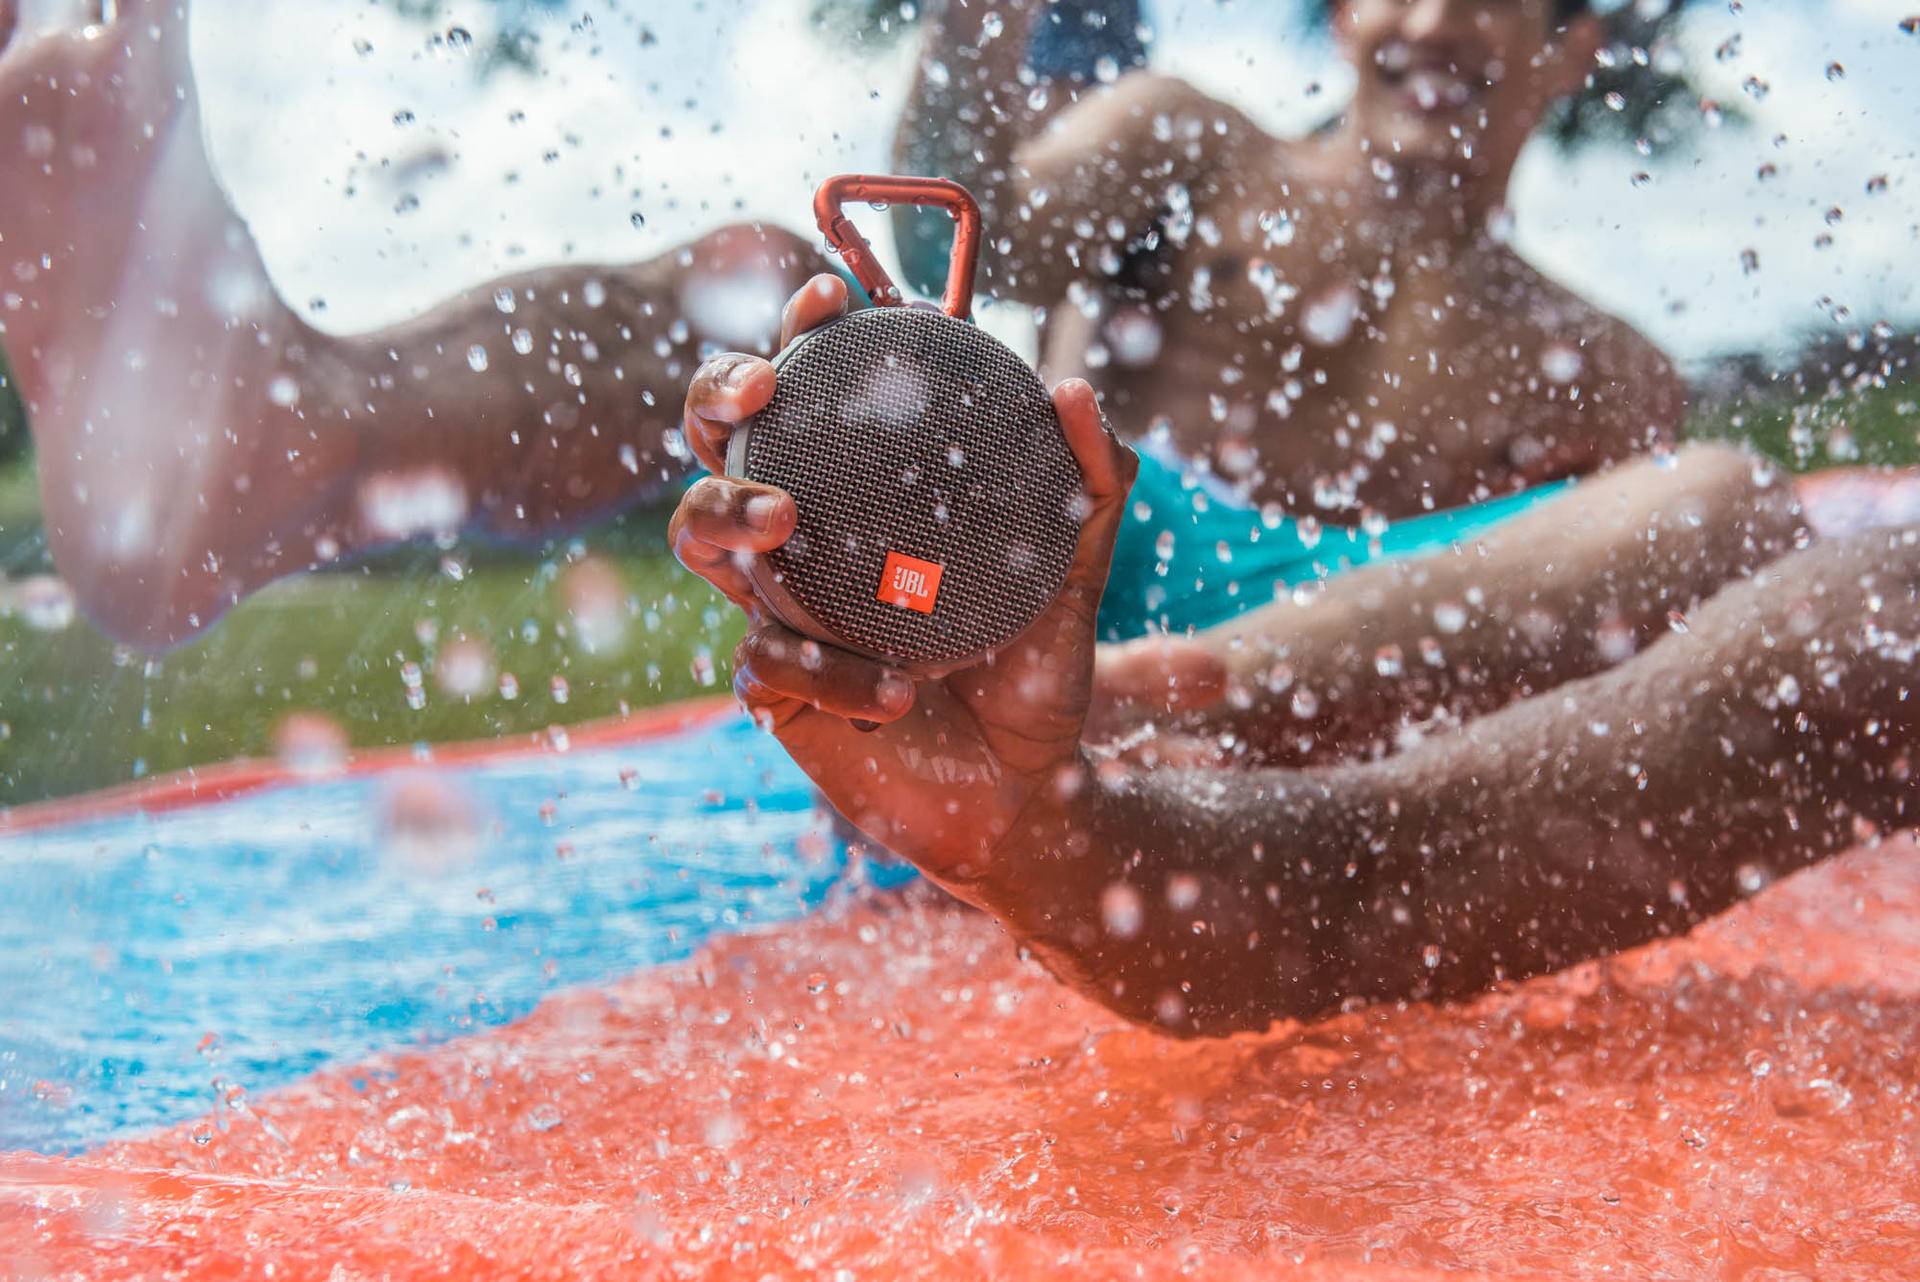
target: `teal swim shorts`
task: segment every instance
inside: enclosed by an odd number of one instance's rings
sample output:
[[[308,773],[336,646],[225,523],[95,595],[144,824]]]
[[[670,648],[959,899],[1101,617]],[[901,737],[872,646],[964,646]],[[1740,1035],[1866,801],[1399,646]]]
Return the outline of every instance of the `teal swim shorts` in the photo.
[[[1126,640],[1154,630],[1176,633],[1211,626],[1274,600],[1278,592],[1308,581],[1324,579],[1368,562],[1430,554],[1482,533],[1565,491],[1573,482],[1558,481],[1479,503],[1398,520],[1372,531],[1353,526],[1325,524],[1263,511],[1236,500],[1216,478],[1176,462],[1149,443],[1140,449],[1140,469],[1118,539],[1099,618],[1101,640]]]

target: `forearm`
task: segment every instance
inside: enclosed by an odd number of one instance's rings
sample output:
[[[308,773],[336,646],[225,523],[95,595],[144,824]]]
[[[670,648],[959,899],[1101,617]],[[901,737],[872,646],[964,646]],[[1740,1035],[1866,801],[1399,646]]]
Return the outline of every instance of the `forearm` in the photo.
[[[370,541],[405,533],[368,508],[369,487],[428,476],[460,500],[461,521],[506,536],[536,535],[583,521],[626,502],[659,494],[686,473],[690,457],[678,441],[680,390],[704,353],[723,348],[771,348],[781,298],[824,263],[801,241],[785,233],[764,233],[746,264],[715,265],[702,247],[635,266],[550,268],[490,282],[392,330],[340,341],[316,395],[321,414],[352,425],[359,457],[356,523]]]
[[[1668,633],[1672,616],[1792,548],[1803,535],[1788,487],[1756,484],[1752,458],[1731,449],[1694,449],[1666,468],[1643,465],[1593,480],[1459,547],[1412,560],[1374,564],[1339,576],[1298,600],[1287,597],[1198,635],[1197,642],[1218,656],[1236,693],[1209,725],[1272,752],[1278,740],[1311,736],[1342,747],[1445,712],[1455,717],[1475,715],[1621,661]]]
[[[1636,662],[1504,710],[1382,762],[1323,770],[1084,775],[1060,794],[1036,799],[1003,841],[986,877],[955,888],[996,915],[1062,977],[1118,1013],[1180,1033],[1219,1034],[1319,1014],[1345,1001],[1460,997],[1686,930],[1773,879],[1878,831],[1912,823],[1906,760],[1920,731],[1902,655],[1920,642],[1916,551],[1881,541],[1819,549],[1734,588]]]
[[[1302,772],[1101,771],[1088,763],[1067,789],[1035,797],[1005,838],[983,877],[949,887],[997,917],[1060,978],[1121,1015],[1181,1035],[1216,1035],[1264,1027],[1275,1018],[1310,1016],[1338,1002],[1342,992],[1339,931],[1351,890],[1345,882],[1343,838],[1387,817],[1393,800],[1362,775],[1334,786]]]

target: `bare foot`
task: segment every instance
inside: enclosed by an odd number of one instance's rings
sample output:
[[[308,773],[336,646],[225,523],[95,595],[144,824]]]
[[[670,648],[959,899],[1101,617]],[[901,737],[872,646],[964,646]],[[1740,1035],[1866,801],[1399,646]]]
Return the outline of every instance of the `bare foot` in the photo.
[[[667,488],[687,467],[677,436],[679,390],[707,344],[754,347],[771,338],[780,300],[821,263],[806,241],[773,227],[727,227],[643,264],[544,268],[482,285],[386,331],[342,337],[315,332],[279,300],[251,238],[213,177],[188,64],[186,7],[177,0],[124,0],[90,26],[42,32],[20,30],[12,0],[0,6],[0,175],[0,331],[34,430],[51,553],[86,615],[115,638],[157,650],[200,631],[245,594],[278,577],[402,538],[474,528],[535,538]]]
[[[33,32],[0,14],[10,37],[0,55],[0,172],[21,177],[0,187],[0,330],[34,429],[51,550],[90,615],[123,639],[165,643],[204,625],[246,586],[234,574],[237,553],[313,532],[352,456],[349,436],[299,430],[288,405],[274,406],[274,365],[310,335],[277,299],[254,245],[213,178],[188,63],[186,7],[170,0],[122,0],[84,26]],[[272,502],[249,500],[255,479],[272,476]],[[259,431],[262,407],[277,408],[283,421]]]

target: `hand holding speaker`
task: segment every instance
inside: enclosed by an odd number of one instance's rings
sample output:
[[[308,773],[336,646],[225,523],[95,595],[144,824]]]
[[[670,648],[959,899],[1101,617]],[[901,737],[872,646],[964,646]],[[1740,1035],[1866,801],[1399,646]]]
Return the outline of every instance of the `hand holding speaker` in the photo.
[[[1080,472],[1079,534],[1060,592],[1029,627],[975,664],[918,682],[898,666],[802,635],[774,618],[755,589],[751,569],[794,536],[800,517],[792,496],[771,486],[715,474],[689,489],[672,519],[669,535],[677,557],[745,610],[754,623],[735,655],[735,691],[844,815],[880,842],[964,894],[1020,814],[1043,790],[1073,787],[1083,766],[1079,743],[1092,692],[1096,614],[1136,460],[1105,427],[1090,385],[1070,379],[1051,394],[1063,438]],[[685,425],[688,442],[705,465],[722,473],[733,430],[773,401],[777,373],[769,362],[731,354],[714,358],[696,372],[686,400]],[[847,304],[846,286],[824,274],[807,283],[787,306],[782,344],[841,317]]]

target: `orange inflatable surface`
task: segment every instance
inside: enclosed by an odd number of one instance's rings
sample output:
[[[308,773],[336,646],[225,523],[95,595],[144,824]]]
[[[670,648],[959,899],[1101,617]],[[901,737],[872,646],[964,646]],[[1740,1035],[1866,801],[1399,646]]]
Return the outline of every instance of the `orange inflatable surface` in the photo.
[[[18,1155],[0,1161],[0,1251],[15,1278],[894,1277],[1551,1277],[1892,1278],[1920,1273],[1920,852],[1899,840],[1782,882],[1694,935],[1452,1007],[1374,1008],[1224,1041],[1183,1043],[1125,1026],[1024,963],[994,925],[920,889],[713,945],[690,962],[552,998],[518,1025],[319,1076],[198,1122],[67,1160]]]

